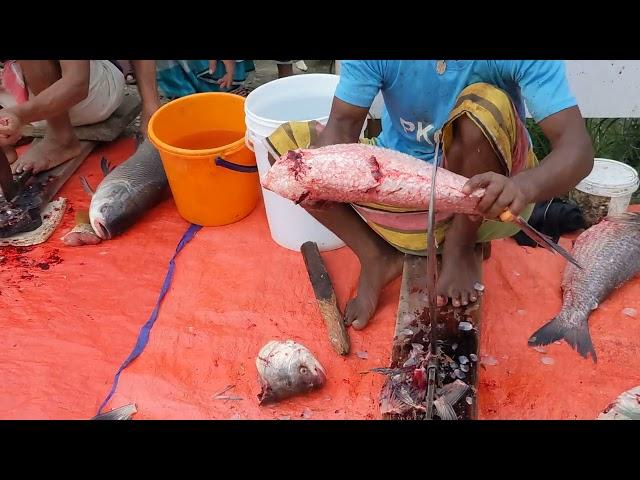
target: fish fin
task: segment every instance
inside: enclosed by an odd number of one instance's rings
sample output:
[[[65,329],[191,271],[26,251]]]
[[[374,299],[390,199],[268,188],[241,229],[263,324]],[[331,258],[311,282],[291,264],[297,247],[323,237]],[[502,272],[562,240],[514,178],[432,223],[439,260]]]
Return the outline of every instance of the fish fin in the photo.
[[[451,404],[447,403],[447,402],[442,396],[434,401],[434,406],[436,410],[438,417],[442,420],[457,420],[457,415]]]
[[[92,420],[130,420],[133,415],[138,412],[135,404],[129,404],[99,415],[95,416]]]
[[[95,192],[93,188],[90,185],[86,177],[82,176],[81,175],[80,180],[81,184],[84,191],[90,196],[91,196],[96,193]]]
[[[587,322],[582,322],[577,326],[566,327],[561,320],[562,316],[558,316],[537,330],[528,340],[528,344],[534,346],[548,345],[556,341],[563,339],[584,358],[589,358],[590,354],[595,364],[597,361],[597,356],[591,338]]]
[[[455,380],[455,381],[444,386],[438,393],[443,399],[447,403],[451,405],[455,405],[466,392],[470,388],[467,384],[458,379]]]
[[[112,172],[114,168],[107,159],[106,157],[102,157],[101,159],[100,166],[104,176],[106,177],[108,174]]]

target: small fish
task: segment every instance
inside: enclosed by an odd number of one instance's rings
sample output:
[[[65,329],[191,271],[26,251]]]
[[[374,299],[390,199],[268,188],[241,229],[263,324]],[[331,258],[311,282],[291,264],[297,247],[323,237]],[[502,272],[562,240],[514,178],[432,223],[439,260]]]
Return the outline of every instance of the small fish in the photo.
[[[583,232],[574,243],[573,255],[584,268],[580,269],[569,263],[565,268],[562,282],[563,298],[562,310],[556,317],[534,333],[529,340],[530,345],[546,345],[563,339],[584,358],[592,357],[593,361],[597,361],[596,353],[591,340],[588,324],[590,313],[610,295],[612,291],[640,273],[640,213],[627,213],[608,217]]]
[[[258,396],[261,405],[276,402],[289,397],[314,390],[322,387],[326,380],[326,374],[324,368],[306,347],[291,340],[283,341],[269,341],[260,351],[256,359],[256,365],[262,390]]]
[[[110,411],[96,416],[91,419],[94,420],[130,420],[133,415],[138,412],[135,404],[129,404]]]

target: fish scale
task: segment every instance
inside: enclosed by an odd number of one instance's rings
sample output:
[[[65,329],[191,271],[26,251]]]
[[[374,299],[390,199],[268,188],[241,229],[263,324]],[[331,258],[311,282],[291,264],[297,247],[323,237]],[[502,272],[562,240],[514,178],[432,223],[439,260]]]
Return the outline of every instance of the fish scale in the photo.
[[[607,217],[581,234],[574,244],[573,255],[584,268],[580,270],[571,264],[566,265],[561,284],[563,293],[563,307],[556,317],[533,334],[529,340],[530,345],[547,345],[563,338],[585,358],[591,355],[596,362],[596,354],[589,334],[588,321],[591,312],[615,290],[640,272],[640,213],[628,213]]]

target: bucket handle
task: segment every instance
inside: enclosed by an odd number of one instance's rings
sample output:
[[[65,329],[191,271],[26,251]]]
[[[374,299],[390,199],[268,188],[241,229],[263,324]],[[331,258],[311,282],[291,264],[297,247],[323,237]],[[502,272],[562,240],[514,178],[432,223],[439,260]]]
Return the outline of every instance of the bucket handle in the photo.
[[[257,166],[250,166],[242,165],[235,163],[226,160],[220,156],[215,157],[215,165],[221,167],[226,168],[233,171],[241,173],[254,173],[258,172]],[[244,145],[239,145],[241,146],[231,149],[224,152],[225,155],[230,155],[244,148]],[[245,144],[246,142],[246,136],[245,138]]]
[[[237,164],[223,159],[223,158],[219,156],[215,158],[215,162],[216,166],[222,167],[236,172],[243,173],[256,173],[258,170],[257,166],[249,166]]]

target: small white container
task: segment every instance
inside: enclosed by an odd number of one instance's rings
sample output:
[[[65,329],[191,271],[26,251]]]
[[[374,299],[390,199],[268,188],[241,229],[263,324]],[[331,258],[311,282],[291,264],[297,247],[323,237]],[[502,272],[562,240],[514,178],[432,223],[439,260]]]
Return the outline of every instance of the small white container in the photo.
[[[640,182],[638,172],[631,166],[615,160],[600,158],[596,158],[591,173],[576,186],[572,196],[582,210],[588,226],[598,223],[604,216],[622,213],[628,209],[632,195],[639,187]]]

